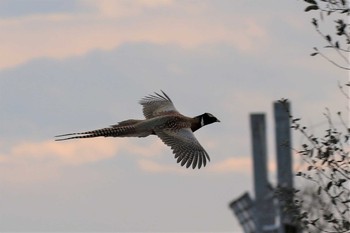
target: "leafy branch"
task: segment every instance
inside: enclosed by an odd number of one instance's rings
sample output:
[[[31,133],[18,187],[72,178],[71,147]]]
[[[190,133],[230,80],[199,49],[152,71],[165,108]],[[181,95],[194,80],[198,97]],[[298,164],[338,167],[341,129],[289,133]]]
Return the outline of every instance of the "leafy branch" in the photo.
[[[305,137],[306,141],[299,150],[293,149],[301,157],[305,164],[295,175],[305,181],[307,185],[300,190],[294,190],[295,195],[294,199],[290,200],[287,209],[288,212],[292,212],[296,222],[305,229],[311,232],[324,232],[329,233],[342,232],[350,232],[350,150],[348,145],[350,138],[350,130],[346,125],[341,112],[336,113],[342,126],[335,126],[332,115],[327,108],[324,115],[329,125],[322,136],[316,136],[305,126],[301,124],[301,118],[295,118],[288,112],[291,122],[291,128],[295,130]],[[283,105],[288,100],[280,100]],[[309,190],[308,194],[305,192]]]
[[[332,49],[336,52],[339,57],[346,65],[342,65],[338,62],[332,59],[327,55],[319,49],[315,47],[313,53],[311,53],[311,56],[319,55],[327,61],[341,69],[350,70],[350,62],[349,58],[350,48],[350,24],[346,23],[348,18],[350,14],[350,8],[349,1],[345,0],[303,0],[309,5],[305,8],[305,12],[314,11],[319,11],[319,19],[313,18],[311,22],[314,26],[316,31],[323,39],[327,44],[322,49]],[[333,26],[336,32],[333,39],[331,35],[323,33],[320,28],[319,21],[324,22],[324,15],[331,18],[331,15],[337,19],[332,21]]]

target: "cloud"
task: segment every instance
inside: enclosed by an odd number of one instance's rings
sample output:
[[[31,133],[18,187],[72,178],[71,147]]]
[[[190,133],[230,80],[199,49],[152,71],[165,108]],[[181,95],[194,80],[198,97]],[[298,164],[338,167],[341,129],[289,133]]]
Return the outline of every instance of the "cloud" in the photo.
[[[47,57],[63,59],[69,57],[83,55],[95,49],[110,50],[128,42],[146,42],[158,44],[176,44],[184,47],[191,48],[204,45],[225,43],[233,46],[243,52],[250,52],[259,51],[268,38],[266,30],[258,19],[240,15],[230,15],[224,19],[220,17],[211,17],[207,20],[207,14],[217,14],[210,11],[210,6],[194,8],[191,3],[181,4],[164,0],[142,1],[105,1],[90,1],[82,2],[82,11],[76,10],[74,14],[67,12],[53,12],[49,14],[36,14],[18,18],[0,19],[0,29],[3,33],[0,39],[0,52],[7,54],[6,58],[0,58],[0,68],[12,67],[36,58]],[[164,15],[164,9],[173,13]]]
[[[208,167],[208,172],[223,173],[231,172],[240,173],[251,174],[252,172],[252,161],[250,157],[246,156],[241,156],[243,157],[236,157],[228,158],[219,162],[215,163]]]
[[[93,144],[91,141],[85,140],[78,141],[56,142],[51,140],[38,142],[20,142],[9,149],[9,153],[0,155],[0,162],[5,163],[3,162],[28,161],[57,161],[66,164],[76,165],[84,163],[94,162],[115,156],[123,147],[126,143],[123,141],[117,141],[112,143],[110,140],[95,139]]]
[[[134,155],[146,158],[151,158],[160,155],[162,150],[167,148],[158,140],[153,140],[144,146],[127,139],[96,138],[92,140],[79,140],[60,142],[49,140],[36,142],[30,141],[19,142],[11,146],[5,146],[5,143],[0,143],[0,180],[7,184],[26,184],[51,181],[60,179],[63,175],[65,168],[84,165],[85,164],[94,163],[110,159],[116,156],[125,155]]]
[[[252,172],[252,162],[250,157],[231,157],[233,158],[228,158],[218,162],[210,162],[203,168],[200,170],[207,173],[241,173],[250,175]],[[175,163],[171,165],[165,164],[161,164],[153,160],[147,159],[140,159],[138,162],[139,167],[143,170],[148,172],[155,173],[168,173],[187,174],[191,174],[192,169],[186,169],[185,167],[181,167],[180,165]]]
[[[66,1],[56,0],[45,1],[37,0],[30,0],[26,1],[18,0],[2,0],[0,3],[0,18],[5,18],[22,17],[30,15],[41,14],[45,14],[63,12],[69,12],[73,13],[76,9],[78,4],[77,0]]]
[[[172,0],[142,0],[126,1],[104,0],[95,1],[92,0],[88,1],[81,2],[86,5],[90,8],[95,9],[97,14],[101,17],[106,18],[115,18],[128,17],[140,15],[145,8],[153,8],[166,6],[170,6],[173,2]]]
[[[147,145],[144,146],[134,143],[127,139],[119,139],[119,140],[107,138],[96,138],[92,140],[75,140],[62,142],[58,142],[50,140],[37,142],[20,142],[6,149],[7,153],[3,152],[0,156],[0,163],[12,163],[20,161],[34,162],[37,161],[58,162],[63,164],[72,165],[77,165],[95,162],[107,159],[125,153],[133,154],[144,157],[150,157],[159,155],[166,147],[158,140],[154,140]],[[4,147],[1,151],[5,151]]]
[[[170,173],[185,174],[189,174],[190,169],[187,169],[183,167],[179,166],[179,164],[175,164],[171,165],[167,164],[161,164],[157,162],[150,160],[144,159],[140,159],[138,162],[138,166],[144,171],[152,173]]]
[[[132,154],[139,155],[143,157],[148,157],[148,158],[157,156],[161,154],[164,150],[168,149],[170,153],[170,149],[161,142],[161,140],[155,139],[157,140],[153,140],[149,143],[148,141],[147,145],[141,144],[142,145],[136,144],[134,144],[129,141],[126,141],[126,144],[124,145],[124,149],[128,152]]]

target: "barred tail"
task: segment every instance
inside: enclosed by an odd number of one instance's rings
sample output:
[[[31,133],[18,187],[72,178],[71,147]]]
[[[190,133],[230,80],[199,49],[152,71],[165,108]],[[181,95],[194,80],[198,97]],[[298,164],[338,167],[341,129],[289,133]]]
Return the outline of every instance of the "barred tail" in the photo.
[[[123,137],[134,136],[135,132],[135,127],[131,126],[123,126],[121,127],[114,127],[106,128],[95,130],[77,133],[73,133],[58,135],[54,137],[56,137],[55,141],[61,141],[73,139],[89,138],[100,137]]]

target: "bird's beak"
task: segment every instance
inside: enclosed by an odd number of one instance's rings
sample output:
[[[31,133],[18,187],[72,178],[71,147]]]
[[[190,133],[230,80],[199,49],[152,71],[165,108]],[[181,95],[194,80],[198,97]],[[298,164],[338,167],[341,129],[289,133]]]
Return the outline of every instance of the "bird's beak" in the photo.
[[[217,122],[221,122],[218,118],[216,121]]]

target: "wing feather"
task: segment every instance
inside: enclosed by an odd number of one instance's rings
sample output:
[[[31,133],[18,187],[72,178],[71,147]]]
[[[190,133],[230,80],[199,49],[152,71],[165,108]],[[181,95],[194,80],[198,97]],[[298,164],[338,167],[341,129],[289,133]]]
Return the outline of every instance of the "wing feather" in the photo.
[[[193,161],[192,166],[193,170],[197,165],[198,159],[198,154],[197,151],[193,157]]]
[[[174,113],[178,113],[173,103],[169,97],[162,90],[162,95],[158,93],[156,93],[153,95],[149,95],[141,99],[139,103],[143,106],[143,113],[146,118],[147,119],[155,117],[164,114]]]
[[[207,160],[210,161],[209,155],[207,153],[195,137],[193,133],[190,128],[183,128],[178,130],[172,130],[168,129],[166,130],[156,130],[155,133],[166,145],[170,146],[177,159],[177,163],[180,163],[183,167],[185,164],[187,168],[192,165],[193,170],[195,167],[201,168],[202,165],[205,166]]]

